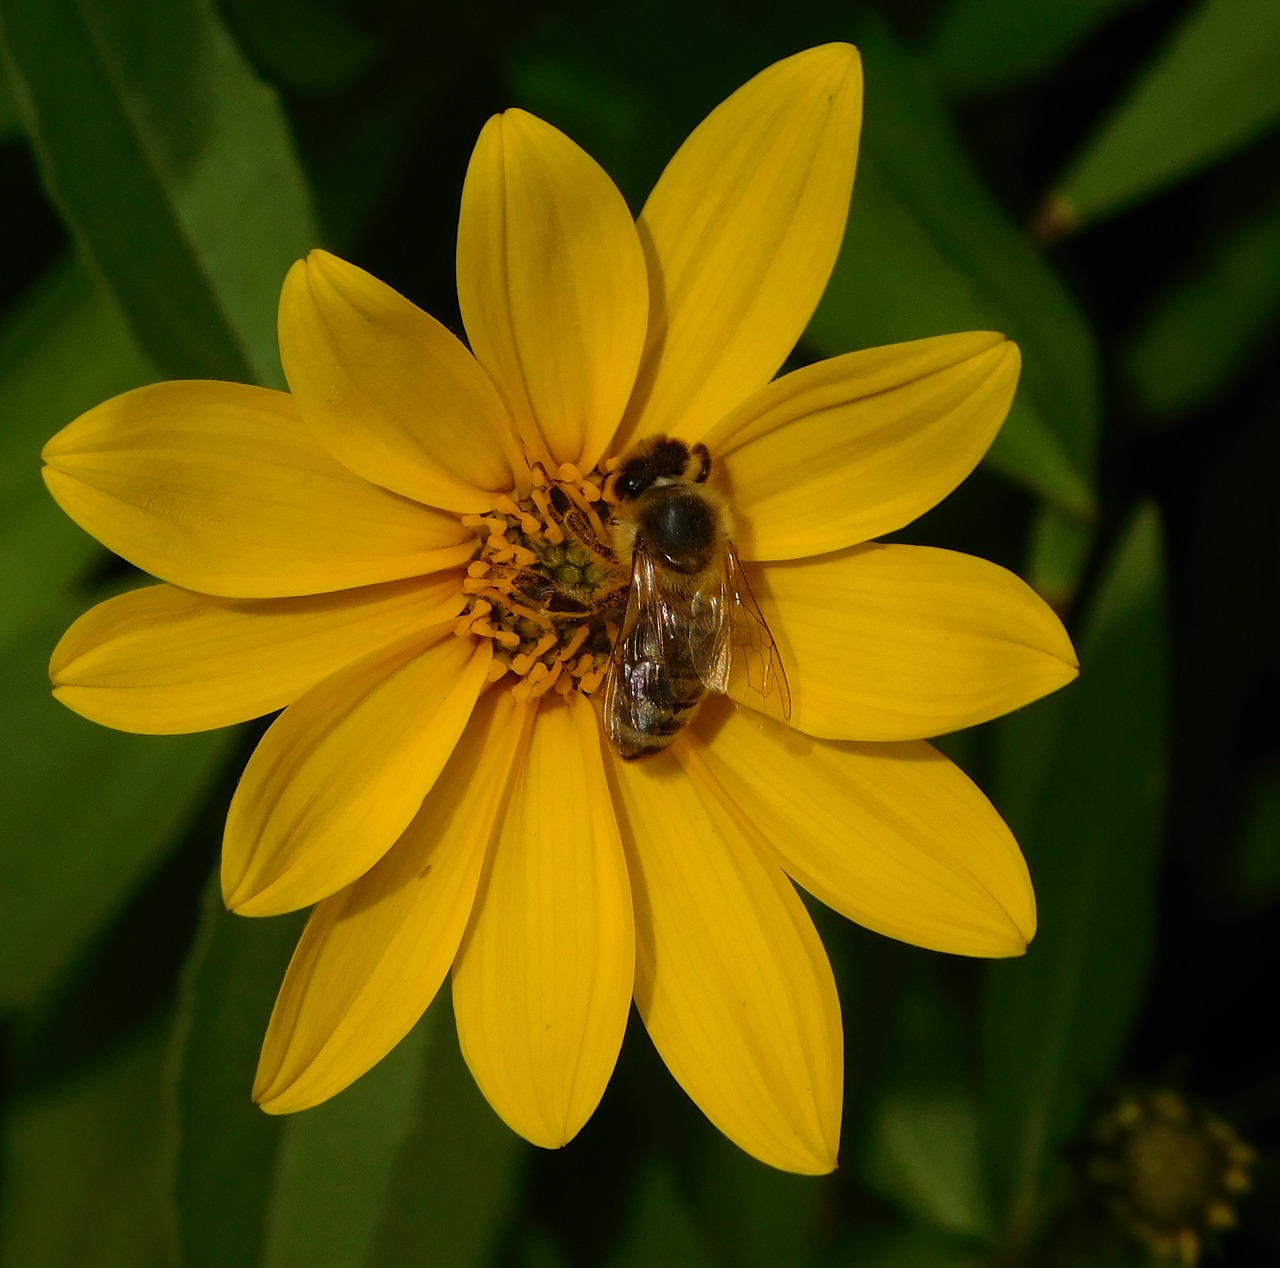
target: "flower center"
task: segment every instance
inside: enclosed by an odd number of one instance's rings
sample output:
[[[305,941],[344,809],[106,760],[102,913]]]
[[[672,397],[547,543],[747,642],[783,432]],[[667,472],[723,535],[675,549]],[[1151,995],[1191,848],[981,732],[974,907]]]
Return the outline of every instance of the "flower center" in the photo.
[[[530,492],[518,501],[504,494],[489,514],[463,516],[462,521],[480,540],[462,587],[470,602],[455,626],[455,633],[492,639],[494,658],[489,677],[494,682],[511,672],[518,680],[511,689],[522,700],[553,691],[563,695],[576,690],[588,695],[601,685],[624,613],[628,581],[615,556],[612,543],[612,508],[602,494],[607,472],[599,467],[584,476],[573,464],[563,464],[554,477],[540,465],[533,466]]]

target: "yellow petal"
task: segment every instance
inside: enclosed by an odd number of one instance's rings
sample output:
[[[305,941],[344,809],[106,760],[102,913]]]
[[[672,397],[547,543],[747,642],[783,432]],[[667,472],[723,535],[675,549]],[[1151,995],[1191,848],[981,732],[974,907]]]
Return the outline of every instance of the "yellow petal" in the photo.
[[[57,698],[71,709],[103,725],[140,733],[169,734],[218,728],[284,708],[323,679],[375,649],[402,641],[414,632],[456,616],[463,606],[460,571],[317,596],[270,600],[234,600],[210,597],[166,585],[148,587],[110,598],[83,615],[68,630],[53,652],[49,670]]]
[[[805,889],[852,920],[882,934],[936,950],[976,956],[1019,956],[1035,932],[1035,902],[1026,866],[1014,838],[988,800],[960,769],[925,742],[862,744],[816,740],[721,699],[707,702],[697,721],[698,758],[724,796],[774,849],[786,871]]]
[[[523,466],[512,427],[491,382],[461,342],[441,324],[372,275],[324,251],[315,251],[295,264],[286,278],[279,303],[280,358],[291,390],[316,439],[347,467],[373,482],[427,504],[462,512],[479,512],[493,507],[493,494],[512,489],[515,469]]]
[[[648,298],[645,261],[629,210],[607,175],[585,152],[552,126],[518,109],[491,118],[480,135],[468,170],[462,200],[457,259],[459,301],[467,333],[478,360],[491,373],[533,457],[543,461],[576,463],[583,471],[592,468],[613,435],[633,386],[645,337]]]
[[[1066,632],[1050,607],[1016,575],[987,561],[955,552],[924,547],[874,543],[807,560],[745,566],[752,589],[776,642],[791,689],[791,725],[820,738],[881,741],[927,738],[995,718],[1063,686],[1078,674],[1078,662]],[[751,706],[759,701],[733,688],[730,693]]]
[[[158,383],[115,397],[84,414],[50,440],[44,451],[46,484],[65,513],[106,546],[140,568],[170,582],[205,593],[244,598],[297,596],[337,590],[426,573],[466,561],[473,547],[471,534],[455,517],[412,504],[351,474],[311,439],[288,394],[231,383],[202,381]]]
[[[633,763],[611,760],[636,909],[636,1004],[657,1049],[678,1082],[719,1130],[752,1155],[773,1166],[810,1175],[829,1172],[836,1164],[842,1099],[842,1036],[838,998],[826,954],[799,898],[777,864],[761,855],[736,821],[712,798],[704,799],[672,751]],[[674,749],[687,759],[689,747],[681,738]]]
[[[729,481],[736,511],[734,541],[743,558],[786,559],[837,550],[901,528],[943,499],[970,473],[992,441],[1008,411],[1018,379],[1018,348],[998,334],[976,332],[935,338],[848,354],[801,369],[765,386],[704,437]]]
[[[527,706],[517,705],[510,691],[494,690],[482,697],[454,752],[410,826],[382,860],[354,884],[316,905],[291,961],[268,1027],[253,1094],[267,1112],[285,1113],[313,1106],[333,1095],[369,1069],[406,1035],[433,999],[453,960],[472,909],[480,872],[513,761],[525,732]]]
[[[829,278],[842,240],[857,154],[863,88],[858,52],[847,44],[830,44],[792,56],[766,69],[719,106],[693,133],[670,162],[646,204],[637,225],[649,268],[651,304],[648,336],[636,390],[624,423],[624,440],[662,430],[692,440],[771,379],[803,331]]]
[[[319,684],[286,710],[267,731],[247,765],[229,809],[223,844],[222,883],[227,905],[245,915],[271,915],[309,905],[337,891],[367,871],[403,833],[454,748],[486,679],[491,653],[487,642],[474,649],[471,640],[453,637],[447,625],[394,648],[376,652]]]
[[[635,949],[630,890],[614,812],[605,780],[596,718],[588,702],[576,695],[564,700],[546,697],[537,717],[523,765],[515,769],[507,805],[453,976],[454,1007],[462,1052],[480,1088],[500,1116],[519,1134],[543,1147],[559,1147],[572,1138],[594,1111],[614,1067],[623,1036],[633,984]]]

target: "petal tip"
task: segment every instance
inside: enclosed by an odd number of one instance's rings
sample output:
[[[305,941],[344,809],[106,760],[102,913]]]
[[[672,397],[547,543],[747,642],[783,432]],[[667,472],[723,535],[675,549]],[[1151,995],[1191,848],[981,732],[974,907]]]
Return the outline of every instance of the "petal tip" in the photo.
[[[831,1174],[839,1168],[838,1157],[835,1151],[815,1159],[815,1165],[813,1170],[805,1173],[817,1176]]]
[[[1018,344],[1004,336],[1000,336],[1000,342],[995,345],[995,350],[998,358],[996,365],[997,371],[1007,377],[1012,385],[1016,385],[1020,378],[1021,370],[1021,352]]]
[[[1004,932],[1006,936],[996,944],[992,952],[992,958],[1018,958],[1025,955],[1037,932],[1037,915],[1033,891],[1028,886],[1026,907],[1018,914],[1004,907],[1003,912],[1008,922],[1008,927]]]
[[[1058,676],[1059,680],[1049,690],[1057,690],[1078,678],[1081,669],[1078,654],[1065,628],[1061,628],[1061,637],[1053,641],[1053,645],[1045,648],[1045,653],[1058,663],[1059,669]]]
[[[259,888],[250,877],[246,876],[233,888],[223,883],[223,902],[228,911],[240,916],[253,918],[286,914],[308,904],[283,899],[273,891],[278,887],[269,882]]]
[[[223,852],[224,857],[220,878],[223,904],[227,911],[238,915],[247,916],[262,914],[272,914],[258,910],[261,890],[247,868],[242,870],[237,875],[232,873],[227,864],[227,846],[224,841]]]
[[[827,85],[832,95],[847,88],[860,92],[862,81],[862,65],[860,53],[856,46],[846,42],[833,42],[796,54],[796,60],[804,62],[815,71],[820,68],[826,71],[829,78]]]
[[[296,302],[309,291],[309,268],[318,252],[313,250],[306,257],[295,260],[288,269],[282,282],[278,306],[278,317],[284,313],[286,304],[292,301]]]
[[[790,59],[794,65],[807,62],[812,64],[825,63],[832,67],[847,71],[862,64],[858,47],[847,41],[831,41],[796,52]]]
[[[281,1097],[268,1097],[258,1092],[255,1087],[252,1097],[253,1102],[262,1112],[273,1117],[283,1116],[303,1107],[299,1106],[296,1107],[281,1103]]]
[[[810,1176],[828,1175],[838,1169],[838,1127],[837,1123],[836,1139],[816,1141],[809,1140],[795,1141],[796,1152],[790,1152],[784,1157],[771,1157],[766,1153],[756,1155],[766,1164],[794,1174]]]
[[[311,1107],[320,1102],[296,1095],[297,1078],[287,1079],[282,1077],[281,1054],[278,1050],[270,1063],[267,1057],[267,1045],[264,1046],[251,1091],[251,1099],[264,1113],[274,1116],[280,1116]]]
[[[40,458],[44,466],[41,471],[42,478],[48,483],[48,472],[50,468],[56,469],[55,460],[63,451],[62,443],[70,426],[60,429],[60,430],[46,442],[41,451]]]
[[[1065,654],[1062,659],[1064,663],[1072,672],[1068,681],[1075,678],[1080,673],[1080,665],[1079,656],[1069,636],[1064,629],[1064,644]]]

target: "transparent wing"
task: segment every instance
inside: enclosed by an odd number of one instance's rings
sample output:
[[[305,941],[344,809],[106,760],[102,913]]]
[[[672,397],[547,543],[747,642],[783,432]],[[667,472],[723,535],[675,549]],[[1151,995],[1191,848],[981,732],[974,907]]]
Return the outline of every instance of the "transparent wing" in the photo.
[[[791,696],[782,660],[732,544],[727,544],[726,551],[722,602],[728,610],[727,636],[721,685],[706,684],[714,690],[726,692],[732,687],[738,697],[754,696],[765,713],[789,721],[791,714]]]
[[[607,735],[615,749],[621,749],[629,732],[649,734],[656,728],[663,703],[664,685],[669,666],[679,660],[684,646],[682,613],[670,604],[651,558],[638,546],[633,555],[632,578],[625,612],[604,684],[602,706]]]

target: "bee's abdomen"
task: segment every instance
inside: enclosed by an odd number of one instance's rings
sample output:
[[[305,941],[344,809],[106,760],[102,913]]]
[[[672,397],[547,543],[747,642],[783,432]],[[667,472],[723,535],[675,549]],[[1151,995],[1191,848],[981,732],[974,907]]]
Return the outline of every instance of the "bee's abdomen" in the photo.
[[[631,664],[627,682],[621,685],[629,706],[618,722],[615,744],[619,755],[626,761],[661,752],[669,746],[678,732],[694,718],[706,690],[691,665],[653,659],[638,659]]]

